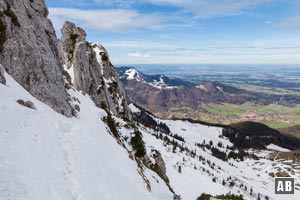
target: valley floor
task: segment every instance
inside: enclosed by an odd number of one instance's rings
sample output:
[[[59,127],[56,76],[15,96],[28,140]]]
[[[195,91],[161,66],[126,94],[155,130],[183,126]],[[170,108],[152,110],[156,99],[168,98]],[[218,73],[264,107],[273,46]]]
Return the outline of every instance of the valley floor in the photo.
[[[191,118],[197,120],[209,122],[213,123],[226,124],[230,124],[245,121],[253,121],[262,123],[267,125],[270,127],[275,129],[289,127],[300,124],[300,107],[296,105],[294,106],[287,106],[275,104],[265,105],[259,105],[252,103],[248,102],[241,105],[225,103],[223,104],[202,104],[198,110],[196,111],[188,107],[181,107],[181,106],[170,108],[169,111],[162,113],[154,113],[162,118],[174,117],[177,118]]]

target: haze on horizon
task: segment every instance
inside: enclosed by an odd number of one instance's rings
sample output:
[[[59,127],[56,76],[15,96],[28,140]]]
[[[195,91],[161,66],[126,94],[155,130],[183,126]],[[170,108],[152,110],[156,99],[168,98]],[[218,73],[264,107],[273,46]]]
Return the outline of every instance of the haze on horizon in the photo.
[[[49,7],[49,12],[57,33],[60,37],[60,30],[65,20],[72,21],[86,30],[89,41],[99,42],[108,50],[112,64],[233,64],[300,64],[300,0],[218,0],[110,0],[46,0]]]

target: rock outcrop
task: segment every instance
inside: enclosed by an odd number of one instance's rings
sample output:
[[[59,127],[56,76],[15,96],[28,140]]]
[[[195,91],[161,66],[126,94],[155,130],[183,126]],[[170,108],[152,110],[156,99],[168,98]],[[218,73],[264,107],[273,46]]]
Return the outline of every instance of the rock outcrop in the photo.
[[[164,161],[162,157],[160,152],[159,151],[154,149],[155,150],[151,150],[151,152],[150,157],[153,158],[155,163],[152,163],[150,166],[150,168],[154,171],[168,184],[169,182],[168,175],[167,177],[166,170],[166,166]]]
[[[90,43],[86,41],[86,34],[84,30],[70,22],[66,22],[62,29],[62,37],[59,43],[59,49],[62,63],[65,69],[70,74],[69,80],[75,88],[89,94],[97,106],[110,111],[116,116],[125,118],[129,120],[131,119],[130,112],[125,97],[123,89],[119,80],[118,75],[114,67],[111,63],[107,52],[100,44],[94,43]]]
[[[16,101],[18,102],[16,103],[18,103],[23,106],[34,110],[37,110],[33,102],[29,101],[25,101],[21,99],[20,99]]]
[[[0,83],[5,85],[6,84],[6,80],[4,76],[4,70],[2,66],[0,64]]]
[[[57,39],[51,21],[47,18],[48,14],[48,10],[44,0],[0,0],[0,62],[8,73],[28,91],[39,100],[47,104],[57,111],[67,116],[72,116],[72,108],[68,100],[68,96],[65,88],[63,76],[63,69],[59,62],[57,43]]]

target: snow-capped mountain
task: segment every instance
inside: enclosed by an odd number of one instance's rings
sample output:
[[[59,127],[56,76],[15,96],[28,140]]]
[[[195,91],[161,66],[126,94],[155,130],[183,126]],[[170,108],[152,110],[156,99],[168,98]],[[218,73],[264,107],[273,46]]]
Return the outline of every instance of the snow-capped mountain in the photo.
[[[144,75],[140,73],[140,72],[133,68],[129,68],[125,70],[126,69],[123,69],[124,71],[124,76],[121,76],[121,78],[125,78],[127,80],[145,81],[144,76]],[[123,70],[121,69],[120,69],[121,71]]]
[[[189,82],[182,81],[181,79],[173,78],[169,78],[169,77],[162,74],[146,75],[136,69],[132,67],[119,67],[115,69],[117,69],[120,79],[122,82],[131,81],[135,81],[150,85],[158,89],[170,89],[175,88],[179,86],[192,86],[193,84]]]
[[[0,18],[1,31],[0,76],[0,200],[94,200],[98,199],[105,200],[196,200],[203,192],[213,195],[215,199],[221,199],[216,195],[231,193],[245,199],[268,198],[278,200],[283,197],[273,195],[274,185],[273,176],[294,176],[296,184],[296,194],[285,197],[292,200],[300,199],[299,153],[293,149],[299,147],[298,143],[276,142],[276,136],[260,134],[259,138],[247,135],[246,140],[269,138],[259,149],[241,146],[237,147],[237,140],[243,136],[244,130],[190,121],[170,120],[162,120],[133,104],[128,105],[125,99],[123,89],[114,67],[110,62],[108,54],[100,44],[85,41],[86,33],[74,24],[67,21],[62,30],[62,38],[58,47],[56,37],[51,23],[47,18],[48,11],[44,1],[15,1],[0,0],[0,9],[6,11]],[[128,71],[128,77],[136,78],[140,76],[140,81],[147,80],[136,72]],[[159,77],[161,83],[168,84],[164,77]]]

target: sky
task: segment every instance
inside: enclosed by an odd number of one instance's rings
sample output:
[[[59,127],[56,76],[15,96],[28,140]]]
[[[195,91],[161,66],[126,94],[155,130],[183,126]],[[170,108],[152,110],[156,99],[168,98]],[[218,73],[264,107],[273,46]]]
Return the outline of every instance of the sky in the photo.
[[[113,64],[121,65],[126,64],[300,64],[300,0],[45,0],[49,8],[50,17],[56,30],[58,37],[60,37],[60,30],[63,25],[64,21],[72,21],[78,26],[84,28],[87,34],[87,40],[91,42],[98,42],[106,48]]]

